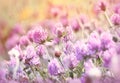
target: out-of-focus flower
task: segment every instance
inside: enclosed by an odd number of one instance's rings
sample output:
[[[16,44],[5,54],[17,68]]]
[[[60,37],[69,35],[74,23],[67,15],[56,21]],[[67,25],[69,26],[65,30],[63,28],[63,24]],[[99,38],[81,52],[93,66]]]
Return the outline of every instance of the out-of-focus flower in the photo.
[[[36,56],[32,58],[29,62],[30,65],[32,66],[39,65],[40,64],[40,60],[38,56]]]
[[[63,40],[64,42],[73,41],[75,40],[75,35],[72,29],[72,27],[68,26],[67,28],[66,26],[65,36],[64,34]]]
[[[48,65],[48,71],[50,74],[55,76],[62,73],[63,72],[63,68],[57,60],[57,58],[56,60],[55,58],[51,60]]]
[[[27,36],[22,36],[19,41],[19,44],[25,46],[27,46],[29,44],[29,40]]]
[[[31,59],[36,56],[36,52],[34,47],[32,45],[28,45],[30,46],[27,46],[26,51],[26,56],[25,54],[26,59]]]
[[[0,82],[6,83],[5,82],[7,81],[6,77],[7,73],[8,73],[6,69],[1,67],[0,70]]]
[[[68,17],[67,13],[63,13],[60,17],[60,21],[65,28],[68,24]]]
[[[60,14],[61,10],[61,7],[59,6],[51,6],[49,10],[50,10],[50,14],[54,17],[56,17]]]
[[[45,54],[45,46],[43,45],[39,45],[36,49],[36,54],[40,56],[46,55]]]
[[[98,32],[94,31],[96,32],[93,32],[91,33],[89,38],[88,39],[88,47],[92,52],[93,50],[93,53],[99,50],[101,46],[100,34],[99,36]]]
[[[113,77],[114,75],[116,80],[120,80],[120,69],[119,71],[120,64],[119,66],[120,63],[119,58],[120,60],[120,56],[116,55],[114,55],[111,59],[110,66],[109,67],[112,72],[113,72]]]
[[[12,37],[8,38],[7,42],[6,40],[6,45],[5,45],[8,50],[9,50],[15,46],[17,43],[18,45],[19,40],[18,42],[19,38],[19,35],[13,35]]]
[[[29,32],[28,30],[27,36],[30,41],[33,42],[33,32],[35,31],[31,30]]]
[[[53,30],[55,35],[57,35],[57,37],[62,37],[64,30],[64,28],[62,24],[60,23],[56,23],[55,28]]]
[[[120,15],[118,14],[114,14],[111,16],[111,20],[114,25],[120,25]]]
[[[101,35],[100,40],[101,38],[101,46],[103,50],[105,50],[109,48],[114,46],[114,43],[112,39],[112,35],[108,32],[103,32]]]
[[[81,28],[77,19],[72,19],[70,23],[71,26],[74,31],[79,31],[80,29]]]
[[[110,48],[104,52],[102,56],[103,57],[104,65],[105,67],[109,67],[110,65],[110,64],[112,57],[116,55],[116,50],[114,48]]]
[[[11,31],[11,34],[23,34],[24,32],[22,28],[22,25],[18,24],[16,24]]]
[[[86,15],[85,14],[81,14],[79,17],[80,21],[83,25],[87,23],[88,23],[88,19]]]
[[[74,52],[74,46],[72,42],[71,41],[67,41],[69,42],[65,43],[64,52],[67,56],[68,55]]]
[[[78,60],[82,60],[85,56],[89,55],[89,50],[87,44],[84,44],[86,43],[81,41],[82,42],[77,41],[79,42],[76,42],[75,47],[75,56],[76,56]]]
[[[63,60],[66,66],[71,69],[75,68],[78,64],[78,61],[75,55],[73,54],[69,54],[71,55],[65,56]]]
[[[116,48],[115,48],[118,55],[120,55],[120,43],[117,43],[116,46]]]
[[[120,15],[120,4],[119,2],[116,6],[115,4],[114,11],[114,12]]]
[[[101,73],[100,69],[95,66],[92,61],[93,60],[88,60],[88,61],[84,63],[85,71],[85,73],[89,76],[95,78],[93,77],[100,78],[101,77]]]
[[[98,14],[102,11],[106,11],[106,4],[107,6],[106,2],[102,1],[104,0],[100,0],[95,4],[94,9],[95,13]]]
[[[33,32],[33,41],[36,43],[43,43],[47,38],[47,33],[42,27],[38,27],[34,29]]]
[[[26,52],[24,59],[25,57],[25,63],[29,65],[39,65],[40,63],[39,58],[36,53],[35,48],[31,45],[29,45],[28,47],[27,45]]]

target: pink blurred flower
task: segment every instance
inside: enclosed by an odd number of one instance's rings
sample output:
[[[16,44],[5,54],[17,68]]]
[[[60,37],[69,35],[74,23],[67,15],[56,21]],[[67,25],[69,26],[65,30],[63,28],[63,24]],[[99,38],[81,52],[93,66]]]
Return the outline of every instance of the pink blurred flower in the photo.
[[[61,23],[57,23],[56,22],[55,27],[53,30],[54,34],[58,36],[56,37],[62,37],[64,31],[64,27],[63,26]]]
[[[97,14],[98,14],[102,11],[106,11],[106,7],[107,3],[102,0],[100,0],[95,4],[94,8],[94,12]]]
[[[28,31],[27,36],[30,41],[33,42],[33,30],[29,30],[31,31]]]
[[[33,42],[38,43],[43,43],[47,38],[47,32],[41,27],[37,27],[39,28],[35,28],[33,31]]]
[[[45,54],[45,49],[44,45],[39,45],[37,48],[36,53],[37,55],[42,56]]]
[[[7,39],[9,40],[7,40],[5,45],[8,50],[12,48],[17,44],[18,44],[19,40],[18,42],[19,38],[19,35],[15,35],[17,34],[14,35],[9,38]]]
[[[11,35],[18,34],[24,34],[24,32],[23,28],[21,24],[14,24],[16,25],[12,28],[11,33]]]
[[[22,36],[19,41],[20,45],[22,45],[27,46],[29,44],[29,40],[27,36]]]
[[[63,62],[65,63],[66,67],[70,68],[71,69],[75,68],[78,64],[78,62],[79,62],[74,54],[70,54],[70,55],[64,57]]]
[[[80,29],[81,28],[77,19],[72,19],[70,23],[71,26],[74,31],[79,31]]]
[[[120,4],[119,2],[116,6],[115,4],[114,11],[114,12],[120,15]]]
[[[118,14],[114,14],[111,16],[111,20],[114,25],[120,25],[120,15]]]
[[[48,65],[48,71],[50,74],[55,76],[62,73],[63,72],[63,68],[62,67],[59,63],[57,59],[55,59],[55,58],[51,60]]]
[[[101,42],[99,33],[95,31],[91,33],[88,39],[88,46],[90,50],[95,51],[93,50],[98,51],[99,50],[101,46]]]

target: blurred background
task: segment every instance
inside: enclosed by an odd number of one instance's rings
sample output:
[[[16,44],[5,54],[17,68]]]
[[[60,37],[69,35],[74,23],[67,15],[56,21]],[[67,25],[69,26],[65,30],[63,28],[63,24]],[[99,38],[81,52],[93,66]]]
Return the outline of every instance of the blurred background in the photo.
[[[19,38],[19,37],[27,32],[27,30],[29,30],[31,25],[35,23],[40,23],[46,20],[52,20],[56,21],[62,18],[66,15],[69,17],[67,18],[71,18],[75,17],[76,14],[86,14],[89,19],[97,17],[96,16],[94,12],[94,5],[97,0],[0,0],[0,56],[2,56],[6,57],[8,49],[9,51],[11,47],[13,47],[12,43],[13,44],[17,43],[17,41]],[[119,0],[105,0],[110,3],[112,7],[112,4],[119,2]],[[20,35],[16,35],[16,34],[20,34]],[[56,14],[59,13],[59,15]]]

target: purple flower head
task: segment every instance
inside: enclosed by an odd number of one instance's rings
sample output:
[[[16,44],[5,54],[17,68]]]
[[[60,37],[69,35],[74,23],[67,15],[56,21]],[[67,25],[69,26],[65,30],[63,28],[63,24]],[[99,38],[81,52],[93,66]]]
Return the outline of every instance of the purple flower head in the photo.
[[[7,70],[8,70],[6,66],[6,64],[7,66],[6,61],[2,61],[0,64],[0,82],[4,81],[3,82],[3,83],[7,83],[5,82],[6,80],[6,76],[8,72]]]
[[[104,52],[102,56],[103,58],[105,68],[106,66],[107,68],[110,64],[112,57],[117,54],[116,51],[116,49],[114,48],[110,48]]]
[[[74,47],[72,42],[70,41],[69,41],[65,43],[64,53],[68,55],[74,52]]]
[[[68,14],[66,13],[62,13],[61,17],[60,15],[60,20],[63,26],[66,27],[68,24]]]
[[[8,80],[6,80],[7,71],[3,69],[0,69],[0,82],[4,81],[2,82],[4,83]]]
[[[62,24],[61,23],[57,23],[55,26],[55,28],[53,30],[54,34],[58,36],[56,37],[62,37],[64,30],[64,28]]]
[[[34,66],[35,65],[40,65],[40,60],[38,56],[36,56],[32,58],[29,62],[29,64]]]
[[[53,17],[54,17],[58,16],[61,11],[61,7],[55,6],[51,7],[50,8],[50,12]]]
[[[18,45],[19,35],[16,34],[14,35],[9,38],[8,39],[6,42],[6,48],[9,50],[15,46],[17,43]]]
[[[72,55],[65,56],[63,60],[66,66],[71,69],[75,68],[78,64],[78,61],[75,55],[74,54],[70,54]]]
[[[40,45],[35,49],[37,49],[36,52],[37,55],[42,56],[45,54],[45,46],[44,45]]]
[[[28,30],[27,36],[30,41],[33,42],[33,34],[34,30],[30,30],[29,32]]]
[[[48,65],[48,71],[50,74],[55,76],[61,73],[63,73],[63,68],[60,64],[57,59],[56,60],[55,58],[51,60]]]
[[[114,25],[120,25],[120,15],[118,14],[114,14],[111,16],[111,20]]]
[[[24,32],[23,28],[22,30],[22,25],[20,24],[15,24],[15,25],[12,30],[12,33],[10,33],[14,35],[15,34],[23,34]]]
[[[120,15],[120,4],[119,2],[116,6],[115,4],[114,11],[114,12]]]
[[[27,59],[31,59],[36,56],[36,52],[34,47],[32,45],[28,45],[26,49],[26,54],[25,58]]]
[[[88,19],[86,15],[85,14],[81,14],[80,16],[80,20],[83,25],[87,23],[88,23]]]
[[[80,27],[81,28],[77,19],[75,18],[76,19],[72,19],[70,23],[71,26],[74,31],[79,31]]]
[[[38,43],[43,43],[47,38],[47,32],[41,27],[35,27],[35,29],[33,31],[33,42]]]
[[[87,44],[84,43],[86,42],[81,42],[83,41],[80,42],[76,42],[75,47],[75,56],[76,56],[78,60],[82,60],[83,58],[89,54],[89,50]]]
[[[27,46],[26,50],[25,63],[29,65],[39,65],[40,64],[39,59],[39,58],[36,53],[35,49],[32,45],[28,45],[30,46]]]
[[[66,26],[66,31],[64,36],[63,39],[64,42],[73,41],[74,41],[75,37],[74,39],[75,36],[74,33],[72,29],[72,27],[68,26],[67,28]]]
[[[112,40],[112,35],[108,32],[103,32],[101,35],[101,46],[103,50],[107,49],[114,46],[114,42]]]
[[[20,45],[22,45],[27,46],[29,44],[29,40],[27,36],[22,36],[19,41]]]
[[[100,0],[95,4],[94,9],[95,13],[98,14],[102,11],[106,11],[106,7],[107,3],[102,0]]]
[[[116,51],[119,56],[120,54],[120,43],[117,43],[116,46]]]
[[[90,50],[94,52],[98,51],[100,49],[101,45],[100,37],[98,33],[99,32],[94,31],[96,32],[93,32],[91,33],[89,38],[88,39],[88,46],[89,50]]]

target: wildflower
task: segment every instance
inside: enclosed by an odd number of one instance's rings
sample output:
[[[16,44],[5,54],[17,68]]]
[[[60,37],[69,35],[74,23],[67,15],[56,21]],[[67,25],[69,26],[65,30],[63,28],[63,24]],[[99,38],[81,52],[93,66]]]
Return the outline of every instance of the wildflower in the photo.
[[[98,14],[102,11],[106,11],[106,2],[105,2],[101,0],[100,0],[95,4],[94,9],[95,13]]]
[[[33,31],[33,42],[38,43],[43,43],[47,38],[47,32],[41,27],[37,27],[39,28],[35,28]]]
[[[63,72],[63,68],[62,67],[57,60],[57,58],[56,60],[55,58],[51,60],[48,65],[48,71],[50,74],[55,76],[62,73]]]
[[[119,2],[116,6],[115,4],[114,11],[114,12],[120,15],[120,4]]]
[[[80,41],[82,42],[77,42],[75,46],[75,56],[76,56],[78,60],[80,60],[84,59],[85,56],[89,55],[89,50],[87,44],[85,44],[85,42]]]
[[[20,45],[22,45],[27,46],[29,44],[29,40],[27,36],[22,36],[19,41]]]
[[[44,45],[40,45],[38,46],[37,46],[36,50],[36,54],[40,56],[43,56],[45,53],[45,46]]]
[[[96,52],[100,50],[101,46],[101,42],[100,37],[98,33],[99,32],[94,31],[96,32],[92,32],[89,37],[88,40],[88,48],[90,52],[90,54],[94,54]]]
[[[114,25],[120,25],[120,15],[118,14],[114,14],[111,16],[111,20]]]
[[[72,55],[65,56],[63,60],[66,66],[71,69],[75,68],[78,64],[78,61],[75,55],[74,54],[70,54]]]

